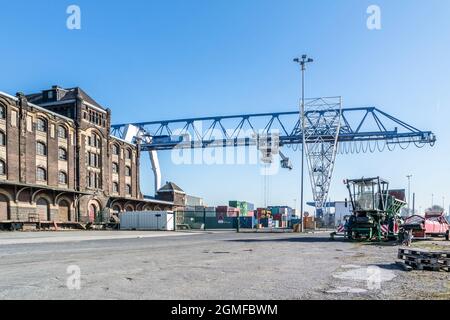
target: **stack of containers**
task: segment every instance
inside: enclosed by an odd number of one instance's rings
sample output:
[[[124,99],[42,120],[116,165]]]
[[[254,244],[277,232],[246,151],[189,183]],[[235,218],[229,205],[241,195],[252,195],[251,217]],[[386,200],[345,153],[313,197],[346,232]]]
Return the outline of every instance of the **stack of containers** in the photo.
[[[272,227],[272,220],[271,211],[266,209],[267,208],[259,208],[256,210],[257,214],[257,220],[260,228],[263,227]]]
[[[287,226],[289,218],[289,208],[287,207],[281,207],[280,210],[281,219],[280,226],[282,228],[287,228]]]
[[[240,210],[240,216],[253,216],[254,205],[245,201],[229,201],[229,206],[233,208],[236,208]]]
[[[283,228],[287,228],[288,224],[288,222],[290,219],[293,213],[293,209],[287,206],[274,206],[269,208],[272,213],[275,226],[276,227]]]
[[[218,206],[216,209],[216,216],[219,217],[236,217],[239,215],[240,211],[240,209],[226,206]]]

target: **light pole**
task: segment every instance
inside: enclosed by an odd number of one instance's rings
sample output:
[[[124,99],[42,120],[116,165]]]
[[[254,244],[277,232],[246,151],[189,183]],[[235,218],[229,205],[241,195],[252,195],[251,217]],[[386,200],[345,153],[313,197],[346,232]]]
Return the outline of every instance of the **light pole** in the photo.
[[[410,215],[411,211],[411,181],[412,175],[408,175],[406,176],[408,179],[408,216]]]
[[[293,61],[301,65],[302,81],[302,95],[300,112],[302,132],[303,141],[302,142],[301,177],[301,201],[300,206],[301,228],[301,232],[305,231],[304,230],[304,223],[303,219],[304,211],[304,173],[305,141],[304,133],[305,129],[305,72],[307,63],[311,63],[315,60],[308,58],[305,54],[300,58],[295,58]]]

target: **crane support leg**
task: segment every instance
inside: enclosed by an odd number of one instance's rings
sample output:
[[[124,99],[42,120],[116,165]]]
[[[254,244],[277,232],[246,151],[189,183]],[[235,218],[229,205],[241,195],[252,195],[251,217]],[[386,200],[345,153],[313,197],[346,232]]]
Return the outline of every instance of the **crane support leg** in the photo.
[[[154,172],[154,178],[155,194],[161,187],[161,172],[158,155],[156,150],[150,150],[149,153],[153,174]]]

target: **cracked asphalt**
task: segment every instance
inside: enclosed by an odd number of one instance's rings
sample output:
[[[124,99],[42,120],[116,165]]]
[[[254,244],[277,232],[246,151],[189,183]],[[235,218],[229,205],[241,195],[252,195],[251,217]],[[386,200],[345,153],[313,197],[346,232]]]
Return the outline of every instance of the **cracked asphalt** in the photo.
[[[306,300],[349,299],[450,299],[450,277],[444,272],[417,271],[405,272],[395,265],[398,247],[392,244],[374,244],[352,243],[339,240],[330,241],[327,233],[301,235],[290,233],[275,233],[195,232],[111,232],[97,231],[75,232],[16,233],[0,232],[0,299],[211,299],[271,299],[275,300],[294,299]],[[428,242],[425,246],[445,246],[450,249],[448,242],[437,240]],[[79,281],[73,270],[74,266],[80,273]]]

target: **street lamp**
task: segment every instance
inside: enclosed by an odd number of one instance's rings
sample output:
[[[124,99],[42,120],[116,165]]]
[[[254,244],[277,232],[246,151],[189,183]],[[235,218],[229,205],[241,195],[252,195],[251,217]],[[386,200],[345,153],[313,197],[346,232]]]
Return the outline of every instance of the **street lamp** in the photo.
[[[305,151],[304,153],[305,145],[305,138],[304,134],[305,128],[305,72],[307,63],[311,63],[315,60],[308,58],[305,54],[300,58],[295,58],[293,61],[296,63],[300,64],[301,68],[302,78],[302,95],[300,112],[302,131],[302,135],[303,139],[302,143],[301,176],[301,201],[300,207],[301,227],[301,232],[305,231],[304,230],[304,223],[303,219],[304,209],[304,164]]]
[[[410,215],[411,211],[411,181],[412,175],[408,175],[406,176],[408,179],[408,216]]]

